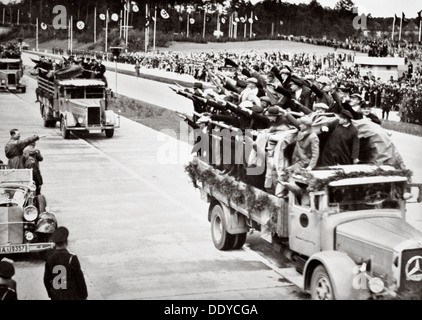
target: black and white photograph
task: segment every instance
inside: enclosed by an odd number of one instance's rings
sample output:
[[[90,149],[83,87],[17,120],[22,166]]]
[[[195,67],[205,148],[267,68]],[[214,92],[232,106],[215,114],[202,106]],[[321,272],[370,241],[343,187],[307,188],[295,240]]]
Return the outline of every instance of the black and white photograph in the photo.
[[[0,0],[0,249],[0,300],[50,301],[59,300],[137,301],[151,318],[268,317],[275,315],[272,303],[317,300],[422,300],[422,3],[418,0],[211,0],[171,1],[127,0]]]

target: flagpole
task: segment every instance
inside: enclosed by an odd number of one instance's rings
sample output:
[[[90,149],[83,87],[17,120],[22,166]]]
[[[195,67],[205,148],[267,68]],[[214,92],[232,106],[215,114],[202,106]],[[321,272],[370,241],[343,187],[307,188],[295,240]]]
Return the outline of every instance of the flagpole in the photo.
[[[253,11],[251,11],[251,15],[250,28],[250,38],[252,38],[252,32],[253,18]]]
[[[38,53],[38,16],[36,19],[36,50]]]
[[[394,43],[394,32],[396,19],[394,16],[393,20],[392,33],[392,40]]]
[[[18,8],[17,13],[17,25],[19,25],[19,13],[20,15],[19,11],[20,12]]]
[[[108,25],[109,13],[107,8],[106,13],[106,22],[105,39],[105,51],[107,54],[108,46]]]
[[[148,52],[148,31],[149,25],[145,27],[145,52]],[[145,6],[146,10],[145,11],[146,20],[147,19],[149,18],[148,11],[148,3],[146,3]]]
[[[153,45],[153,50],[155,53],[156,45],[156,29],[157,13],[157,7],[155,4],[154,15],[154,28]]]
[[[204,14],[203,29],[203,38],[205,38],[206,26],[206,15],[207,11],[206,13],[206,8],[204,8]]]
[[[421,42],[421,35],[422,23],[422,19],[420,20],[419,33],[419,40],[417,41]]]
[[[189,23],[190,15],[191,14],[187,13],[187,39],[189,36]]]
[[[72,56],[73,54],[73,16],[71,16],[70,19],[70,28],[71,32],[70,43],[70,52]]]
[[[399,37],[399,41],[401,41],[401,37],[402,27],[403,17],[403,13],[402,16],[400,20],[400,24]]]
[[[96,7],[94,7],[94,43],[96,43]]]

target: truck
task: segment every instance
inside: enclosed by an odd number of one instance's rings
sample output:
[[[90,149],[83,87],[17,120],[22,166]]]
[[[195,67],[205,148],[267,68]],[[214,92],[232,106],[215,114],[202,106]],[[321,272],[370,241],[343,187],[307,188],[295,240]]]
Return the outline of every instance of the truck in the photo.
[[[37,78],[38,87],[36,92],[37,94],[37,99],[40,103],[40,111],[43,121],[44,127],[54,127],[58,121],[63,139],[69,139],[71,132],[81,131],[91,133],[100,133],[105,132],[106,138],[113,138],[115,128],[120,128],[120,115],[116,113],[112,110],[108,110],[108,105],[112,95],[111,90],[107,88],[107,82],[103,79],[88,79],[79,77],[82,71],[81,67],[75,66],[71,66],[70,68],[53,72],[51,71],[47,74],[40,73]]]
[[[284,197],[277,196],[222,173],[197,153],[185,168],[195,187],[199,189],[201,198],[209,204],[207,216],[211,226],[211,238],[217,250],[233,250],[242,248],[250,231],[257,231],[263,239],[272,244],[295,265],[297,271],[303,275],[303,289],[315,300],[391,299],[422,294],[422,232],[406,222],[406,204],[411,201],[421,202],[421,184],[411,183],[409,170],[386,165],[358,164],[316,168],[310,171],[303,170],[291,174],[285,183],[288,191]]]
[[[24,69],[21,58],[0,58],[0,88],[8,90],[20,91],[25,94],[27,85],[25,77],[23,77],[24,73]]]

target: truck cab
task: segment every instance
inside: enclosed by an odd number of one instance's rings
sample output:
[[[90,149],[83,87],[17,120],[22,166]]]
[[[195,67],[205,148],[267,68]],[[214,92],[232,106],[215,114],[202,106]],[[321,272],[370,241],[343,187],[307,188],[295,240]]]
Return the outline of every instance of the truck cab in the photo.
[[[8,90],[19,90],[23,93],[25,93],[27,84],[25,79],[23,76],[24,67],[20,58],[0,58],[0,88]]]
[[[410,171],[389,166],[365,165],[351,165],[327,167],[308,171],[304,170],[291,174],[285,184],[288,191],[284,196],[275,196],[230,177],[225,177],[198,157],[185,169],[201,192],[201,197],[209,203],[208,219],[211,223],[211,234],[215,247],[220,250],[240,249],[245,242],[247,233],[252,230],[260,231],[261,238],[275,245],[278,250],[291,260],[303,277],[303,289],[316,300],[335,299],[344,300],[382,298],[422,293],[422,233],[406,221],[406,204],[414,198],[420,203],[422,185],[410,183]]]

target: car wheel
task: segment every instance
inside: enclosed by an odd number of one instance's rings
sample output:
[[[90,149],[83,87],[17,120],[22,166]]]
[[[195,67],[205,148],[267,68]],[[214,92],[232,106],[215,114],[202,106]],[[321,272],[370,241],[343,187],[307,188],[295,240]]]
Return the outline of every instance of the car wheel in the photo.
[[[114,134],[114,129],[106,129],[105,132],[106,137],[108,138],[112,138]]]
[[[233,235],[234,238],[233,249],[236,250],[240,249],[245,243],[247,237],[247,233],[240,233],[242,234],[237,234]]]
[[[224,215],[222,207],[219,205],[215,205],[212,210],[211,215],[211,233],[213,242],[215,246],[218,250],[227,250],[233,247],[234,240],[234,236],[228,233],[226,227],[225,222],[223,216]]]
[[[69,139],[70,135],[70,131],[67,129],[66,128],[65,121],[64,117],[62,117],[60,123],[60,128],[62,136],[65,139]]]
[[[311,284],[311,298],[314,300],[335,300],[334,292],[333,291],[333,287],[330,278],[326,269],[323,265],[318,265],[320,266],[316,267],[312,275]]]

